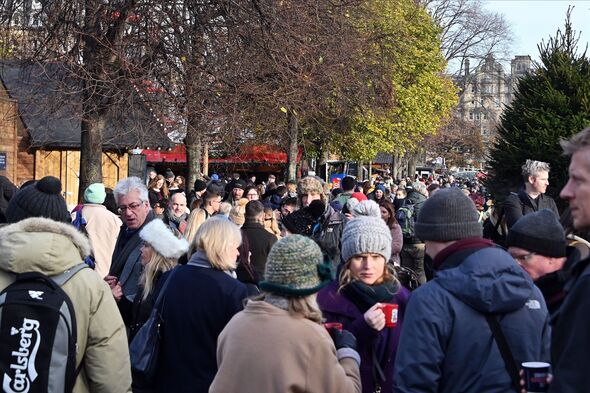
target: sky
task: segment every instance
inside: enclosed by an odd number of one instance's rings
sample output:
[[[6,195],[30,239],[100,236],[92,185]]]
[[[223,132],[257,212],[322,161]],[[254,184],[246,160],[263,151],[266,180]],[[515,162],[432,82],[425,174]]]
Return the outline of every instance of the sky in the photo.
[[[590,0],[486,0],[484,4],[486,9],[503,14],[511,26],[514,36],[512,44],[512,56],[529,54],[533,60],[539,60],[537,44],[543,40],[547,42],[549,37],[554,36],[558,28],[563,28],[567,9],[569,5],[573,5],[572,20],[573,29],[582,33],[578,45],[580,54],[590,40]]]

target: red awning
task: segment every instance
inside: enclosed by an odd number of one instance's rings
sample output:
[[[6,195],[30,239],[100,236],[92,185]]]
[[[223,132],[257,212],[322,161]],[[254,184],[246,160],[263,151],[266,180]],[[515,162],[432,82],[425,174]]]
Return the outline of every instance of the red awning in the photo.
[[[253,145],[244,147],[241,153],[223,158],[210,158],[208,163],[225,163],[229,164],[233,163],[237,164],[242,163],[256,163],[279,164],[287,164],[288,160],[287,154],[276,147],[268,145]],[[175,162],[186,163],[186,152],[184,144],[177,144],[171,151],[163,150],[159,150],[143,149],[141,154],[145,154],[147,162]],[[302,152],[300,148],[297,158],[298,163],[301,158]]]
[[[141,153],[146,156],[146,161],[154,163],[155,162],[173,162],[186,163],[186,152],[184,144],[178,144],[169,151],[167,150],[161,150],[143,149]]]

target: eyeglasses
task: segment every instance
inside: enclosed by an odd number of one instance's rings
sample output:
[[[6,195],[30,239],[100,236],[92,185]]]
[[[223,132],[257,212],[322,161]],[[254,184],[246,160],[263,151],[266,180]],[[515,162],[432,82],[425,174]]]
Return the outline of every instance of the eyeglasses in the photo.
[[[248,193],[247,196],[253,197],[254,196],[258,196],[258,194],[256,193]]]
[[[522,255],[516,255],[518,256],[512,255],[512,257],[517,261],[522,262],[526,262],[536,254],[535,252],[530,252],[530,253]]]
[[[140,203],[132,203],[127,206],[119,206],[118,208],[118,212],[122,214],[123,213],[127,211],[128,209],[132,211],[137,211],[138,208],[144,204]]]

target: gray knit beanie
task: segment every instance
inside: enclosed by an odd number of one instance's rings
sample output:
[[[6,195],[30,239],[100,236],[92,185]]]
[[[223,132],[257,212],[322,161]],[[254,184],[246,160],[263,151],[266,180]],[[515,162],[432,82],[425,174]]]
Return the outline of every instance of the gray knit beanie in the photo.
[[[263,291],[280,295],[300,297],[310,295],[318,291],[334,279],[334,275],[331,263],[325,263],[322,252],[318,245],[311,239],[300,235],[289,235],[273,245],[268,255],[265,273],[265,280],[258,284]]]
[[[554,213],[548,209],[542,209],[542,210],[528,214],[520,218],[509,230],[506,240],[506,247],[512,246],[524,249],[545,256],[558,258],[566,256],[566,241],[565,232]]]
[[[391,242],[392,244],[391,231],[380,217],[368,216],[359,216],[354,218],[345,225],[342,235],[341,242],[341,252],[342,260],[346,262],[356,255],[371,253],[382,255],[387,262],[391,256]]]
[[[452,187],[453,188],[443,189],[438,191],[426,201],[420,210],[415,227],[416,237],[424,241],[433,241],[444,242],[458,240],[471,237],[482,237],[482,226],[478,221],[479,216],[473,201],[458,188]]]

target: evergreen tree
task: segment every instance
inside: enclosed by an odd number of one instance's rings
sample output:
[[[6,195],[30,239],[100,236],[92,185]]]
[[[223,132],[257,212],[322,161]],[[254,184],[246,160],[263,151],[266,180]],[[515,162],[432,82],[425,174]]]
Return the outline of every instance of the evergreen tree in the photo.
[[[534,71],[521,78],[514,99],[509,107],[503,112],[498,130],[498,137],[490,153],[490,176],[487,184],[495,199],[501,200],[511,191],[515,191],[522,185],[521,166],[528,159],[547,162],[551,165],[549,194],[558,201],[558,195],[567,180],[568,158],[563,156],[559,143],[560,139],[566,139],[590,125],[590,63],[585,51],[579,55],[577,46],[579,37],[572,28],[570,20],[570,9],[567,14],[564,30],[559,29],[554,37],[538,45],[540,53],[540,62],[535,64]]]

